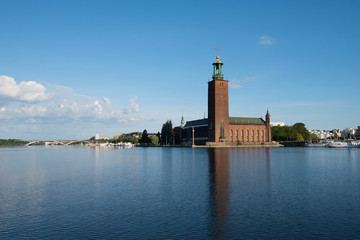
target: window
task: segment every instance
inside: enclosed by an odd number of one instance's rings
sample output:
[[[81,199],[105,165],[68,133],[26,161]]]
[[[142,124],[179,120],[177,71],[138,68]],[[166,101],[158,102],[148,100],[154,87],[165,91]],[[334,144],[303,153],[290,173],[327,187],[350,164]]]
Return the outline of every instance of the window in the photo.
[[[238,130],[236,130],[236,140],[238,141],[239,140],[238,137]]]
[[[230,134],[231,142],[233,142],[233,130],[230,130]]]
[[[224,123],[221,123],[220,128],[220,138],[223,139],[225,137],[224,132]]]

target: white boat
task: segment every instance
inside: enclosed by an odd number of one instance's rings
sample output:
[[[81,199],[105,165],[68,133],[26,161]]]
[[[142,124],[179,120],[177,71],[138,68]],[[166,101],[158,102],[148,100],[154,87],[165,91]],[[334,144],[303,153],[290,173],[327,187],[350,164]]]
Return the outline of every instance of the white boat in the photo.
[[[135,145],[129,142],[126,142],[125,144],[125,148],[130,148],[134,146]]]
[[[344,142],[335,141],[328,144],[330,145],[327,145],[331,148],[358,148],[360,147],[360,143],[358,141],[354,141]]]
[[[324,142],[307,142],[306,144],[305,142],[305,147],[327,147],[328,145],[328,143]]]
[[[114,145],[115,147],[124,148],[129,148],[134,147],[134,144],[133,144],[129,142],[119,142]]]

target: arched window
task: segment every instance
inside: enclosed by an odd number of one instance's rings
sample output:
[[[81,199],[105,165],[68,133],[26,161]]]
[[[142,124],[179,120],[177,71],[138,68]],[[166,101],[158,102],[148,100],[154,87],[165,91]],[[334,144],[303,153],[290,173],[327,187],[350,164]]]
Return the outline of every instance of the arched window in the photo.
[[[241,130],[241,139],[243,143],[244,141],[244,130]]]
[[[249,142],[249,130],[247,130],[247,135],[246,133],[247,137],[247,142]]]
[[[224,125],[225,124],[221,123],[220,128],[220,137],[222,140],[225,136],[224,131]]]
[[[261,131],[261,137],[263,143],[264,141],[264,130]]]
[[[236,141],[240,140],[238,138],[238,130],[236,130]]]
[[[257,142],[259,142],[259,130],[257,130]]]
[[[231,142],[233,142],[233,130],[230,130],[230,134]]]
[[[255,138],[254,134],[254,130],[252,130],[252,140],[254,143],[255,139],[254,136]]]

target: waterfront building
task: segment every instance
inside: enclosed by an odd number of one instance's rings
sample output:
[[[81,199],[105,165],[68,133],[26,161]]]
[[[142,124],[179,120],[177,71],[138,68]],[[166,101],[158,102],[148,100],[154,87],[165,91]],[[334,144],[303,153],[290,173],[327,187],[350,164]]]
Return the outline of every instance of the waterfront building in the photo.
[[[310,135],[311,134],[315,134],[319,139],[324,139],[337,138],[337,137],[334,132],[334,130],[330,131],[326,130],[309,130]]]
[[[359,125],[355,132],[355,137],[356,139],[360,139],[360,127]]]
[[[341,136],[341,131],[338,129],[333,129],[332,131],[334,138],[339,139]]]
[[[271,136],[270,115],[268,110],[265,119],[252,117],[229,117],[228,81],[223,78],[222,68],[223,64],[220,60],[219,54],[217,55],[216,60],[213,64],[213,69],[212,80],[208,82],[208,118],[199,119],[186,122],[185,126],[181,127],[181,144],[192,144],[193,134],[194,136],[194,144],[201,145],[219,143],[225,143],[233,144],[237,142],[248,143],[254,143],[271,142]],[[177,127],[176,131],[178,134],[179,130]]]
[[[348,128],[344,129],[341,133],[341,137],[347,139],[351,139],[355,137],[355,130],[352,128]]]
[[[142,136],[142,132],[132,132],[130,133],[126,133],[121,136],[126,137],[131,137],[140,138],[138,137]]]
[[[107,140],[111,139],[107,136],[101,136],[98,134],[94,135],[96,136],[88,136],[88,138],[86,139],[91,140]]]
[[[117,139],[122,137],[124,135],[120,132],[118,132],[117,135],[114,136],[113,139]]]

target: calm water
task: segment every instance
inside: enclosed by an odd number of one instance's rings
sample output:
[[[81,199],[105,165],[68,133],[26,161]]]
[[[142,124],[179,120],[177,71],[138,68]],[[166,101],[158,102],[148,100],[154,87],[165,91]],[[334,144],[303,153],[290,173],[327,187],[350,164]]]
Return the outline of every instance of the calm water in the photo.
[[[109,239],[113,238],[130,239],[346,239],[360,239],[360,149],[254,148],[224,149],[158,148],[137,148],[121,150],[78,147],[34,147],[0,148],[0,238],[44,238]]]

